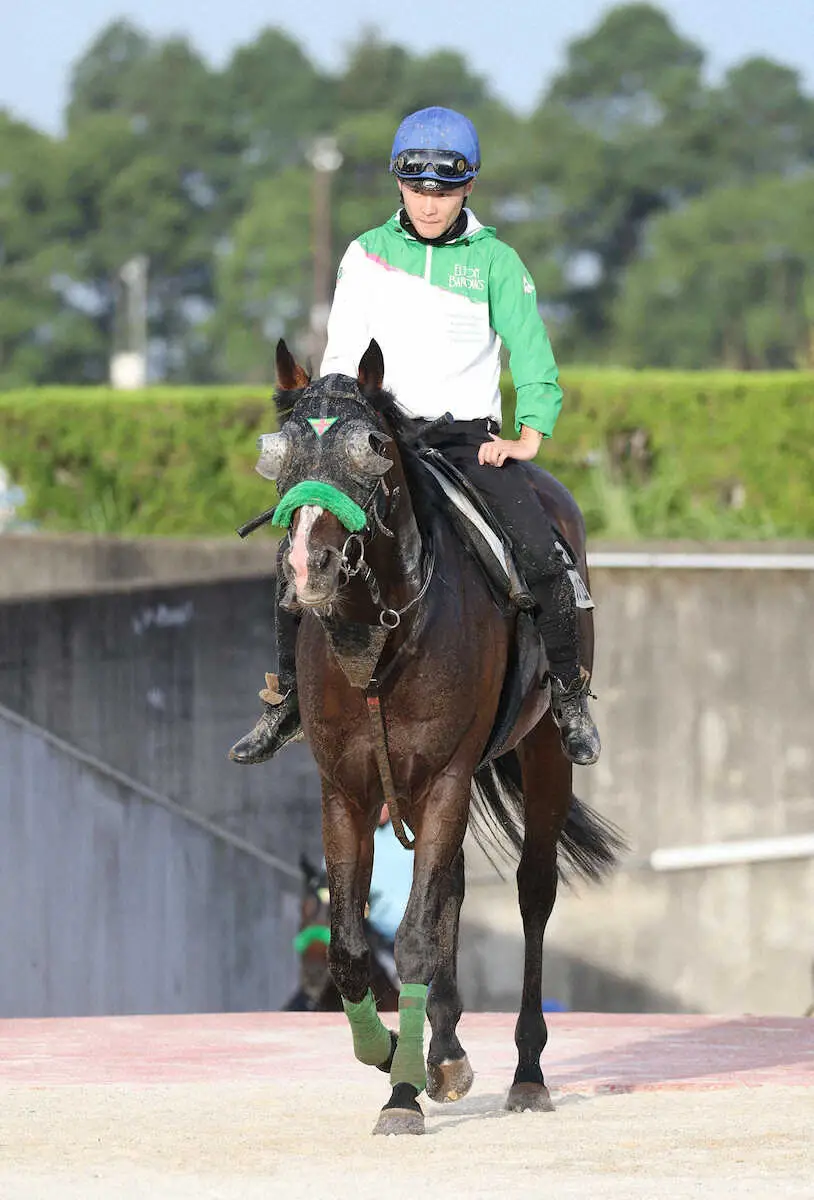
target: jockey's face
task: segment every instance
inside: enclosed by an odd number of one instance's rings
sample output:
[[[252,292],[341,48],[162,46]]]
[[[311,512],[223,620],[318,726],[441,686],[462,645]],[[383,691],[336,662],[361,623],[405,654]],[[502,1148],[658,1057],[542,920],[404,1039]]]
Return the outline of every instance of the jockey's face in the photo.
[[[431,239],[439,238],[453,225],[473,187],[473,182],[469,181],[465,184],[453,189],[441,191],[424,191],[420,183],[401,183],[402,198],[408,217],[421,237]]]

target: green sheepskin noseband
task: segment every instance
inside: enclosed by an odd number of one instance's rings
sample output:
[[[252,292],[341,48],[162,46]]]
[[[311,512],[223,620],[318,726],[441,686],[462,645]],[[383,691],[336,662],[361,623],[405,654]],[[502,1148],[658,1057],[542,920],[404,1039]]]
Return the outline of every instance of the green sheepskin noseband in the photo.
[[[359,532],[366,526],[367,520],[363,509],[333,485],[321,481],[305,480],[289,489],[276,507],[272,520],[274,525],[285,528],[289,527],[294,512],[300,507],[307,505],[318,506],[333,513],[344,527],[351,532]]]

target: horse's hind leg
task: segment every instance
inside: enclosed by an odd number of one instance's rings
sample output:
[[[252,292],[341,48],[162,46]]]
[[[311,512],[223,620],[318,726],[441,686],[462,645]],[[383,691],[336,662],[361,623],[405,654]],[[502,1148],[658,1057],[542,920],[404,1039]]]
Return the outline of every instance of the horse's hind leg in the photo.
[[[456,1101],[468,1093],[473,1081],[473,1073],[467,1056],[457,1037],[456,1028],[462,1014],[462,1006],[457,984],[457,962],[459,917],[465,889],[464,854],[460,849],[449,871],[449,890],[444,900],[437,932],[439,947],[439,961],[428,996],[427,1015],[433,1032],[427,1058],[427,1095],[437,1102]]]
[[[517,873],[518,891],[525,938],[524,974],[521,1005],[515,1032],[518,1063],[506,1106],[513,1111],[549,1111],[552,1106],[540,1066],[540,1057],[547,1040],[547,1029],[542,1010],[542,964],[544,931],[555,901],[557,885],[557,843],[570,804],[572,788],[572,768],[560,749],[558,732],[549,714],[517,747],[521,763],[525,804],[525,834],[522,854]]]

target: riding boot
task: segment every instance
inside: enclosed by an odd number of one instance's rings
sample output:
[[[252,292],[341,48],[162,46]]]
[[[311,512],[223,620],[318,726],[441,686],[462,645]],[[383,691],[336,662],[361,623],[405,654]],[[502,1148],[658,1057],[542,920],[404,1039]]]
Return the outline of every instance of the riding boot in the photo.
[[[588,707],[590,676],[579,664],[578,612],[570,580],[564,568],[553,577],[549,576],[530,586],[538,604],[536,626],[543,640],[548,658],[552,716],[559,730],[564,755],[575,765],[590,766],[598,760],[601,750],[600,737]]]
[[[294,687],[281,691],[278,676],[266,673],[266,687],[258,693],[263,703],[263,711],[252,730],[236,742],[229,752],[229,759],[241,764],[258,764],[268,760],[288,743],[303,739],[297,691]]]
[[[277,635],[279,675],[265,674],[266,687],[258,693],[263,703],[263,710],[253,729],[236,743],[229,752],[229,759],[240,764],[258,764],[268,760],[288,743],[303,740],[296,683],[295,651],[299,617],[277,602]],[[281,598],[283,578],[278,561],[278,602]]]
[[[575,765],[590,766],[598,760],[601,750],[599,733],[589,711],[587,699],[590,694],[588,673],[581,669],[566,686],[555,674],[550,674],[552,715],[560,731],[561,744],[566,757]]]

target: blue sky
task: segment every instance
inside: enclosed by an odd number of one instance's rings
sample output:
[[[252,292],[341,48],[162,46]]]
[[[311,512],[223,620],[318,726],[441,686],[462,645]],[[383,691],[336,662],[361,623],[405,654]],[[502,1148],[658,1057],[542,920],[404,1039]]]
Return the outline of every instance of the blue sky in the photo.
[[[236,45],[251,40],[264,25],[279,25],[298,38],[317,62],[337,67],[346,48],[366,25],[376,25],[385,37],[423,53],[443,46],[461,50],[476,70],[488,77],[497,93],[522,112],[530,109],[561,62],[568,41],[587,32],[610,6],[603,0],[455,0],[399,0],[389,5],[375,0],[233,0],[218,5],[201,0],[28,0],[0,0],[3,33],[0,39],[0,105],[42,128],[58,132],[71,64],[108,22],[124,15],[154,34],[185,33],[214,64],[222,63]],[[669,13],[682,33],[705,47],[713,76],[749,55],[764,54],[800,70],[808,91],[814,94],[814,0],[666,0],[660,6]]]

